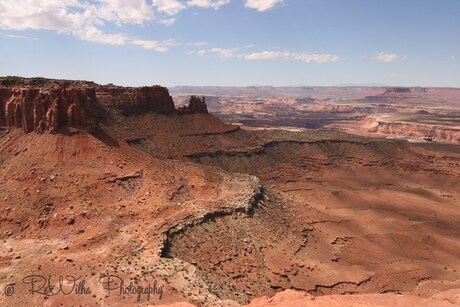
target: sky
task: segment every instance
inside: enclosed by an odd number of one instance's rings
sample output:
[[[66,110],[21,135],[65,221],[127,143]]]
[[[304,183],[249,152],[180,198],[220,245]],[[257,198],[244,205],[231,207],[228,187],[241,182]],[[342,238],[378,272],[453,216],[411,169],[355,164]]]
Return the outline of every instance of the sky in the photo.
[[[109,83],[134,86],[159,84],[165,86],[202,86],[206,85],[227,86],[325,86],[348,85],[429,86],[460,87],[460,0],[129,0],[0,0],[0,76],[46,77],[51,78],[89,80],[104,84]]]

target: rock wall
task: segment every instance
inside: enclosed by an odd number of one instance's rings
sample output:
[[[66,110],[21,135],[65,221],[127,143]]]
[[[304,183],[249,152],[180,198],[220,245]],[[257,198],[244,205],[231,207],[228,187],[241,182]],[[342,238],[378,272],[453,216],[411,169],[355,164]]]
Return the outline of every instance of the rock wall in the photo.
[[[111,85],[99,85],[92,82],[82,81],[53,80],[41,78],[32,78],[28,79],[16,77],[0,78],[0,126],[23,128],[26,133],[34,131],[39,132],[49,131],[53,133],[64,127],[75,127],[93,131],[97,126],[97,120],[104,114],[103,110],[109,108],[118,110],[124,115],[136,115],[148,112],[154,112],[168,114],[175,112],[174,102],[167,89],[161,86],[141,87],[137,88],[131,87],[123,87]]]
[[[97,86],[96,93],[98,101],[104,105],[110,107],[114,107],[120,111],[124,115],[135,115],[150,112],[169,114],[175,112],[174,102],[167,89],[161,86],[141,87],[137,88],[131,87],[124,87],[109,85],[104,86]]]
[[[16,127],[21,128],[27,133],[33,131],[40,132],[49,131],[55,133],[60,128],[65,126],[89,128],[95,124],[95,120],[90,115],[94,115],[96,108],[96,94],[94,88],[79,88],[72,86],[63,86],[55,88],[15,87],[0,87],[0,126]]]
[[[460,129],[452,127],[438,126],[434,125],[418,124],[406,122],[387,122],[373,119],[369,119],[364,122],[363,127],[367,128],[368,132],[386,135],[394,137],[408,137],[428,141],[434,141],[443,143],[460,144]]]

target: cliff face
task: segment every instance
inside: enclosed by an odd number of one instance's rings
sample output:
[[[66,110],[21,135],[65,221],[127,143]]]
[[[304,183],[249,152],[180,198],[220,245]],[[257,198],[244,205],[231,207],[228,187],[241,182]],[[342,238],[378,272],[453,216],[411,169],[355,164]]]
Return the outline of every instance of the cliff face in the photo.
[[[161,86],[141,87],[137,88],[108,85],[106,86],[98,86],[96,90],[97,100],[105,106],[114,107],[120,111],[124,115],[136,115],[148,112],[152,112],[168,114],[173,113],[175,110],[174,103],[167,89]]]
[[[89,128],[94,125],[96,121],[91,117],[94,115],[96,107],[96,94],[93,88],[79,88],[72,86],[63,86],[56,88],[38,87],[0,87],[0,125],[10,127],[14,126],[22,129],[26,132],[34,131],[39,132],[49,131],[56,132],[59,128],[64,126]]]
[[[393,137],[408,137],[428,141],[433,141],[452,144],[460,144],[460,129],[453,127],[440,126],[434,125],[410,123],[411,122],[389,122],[373,119],[368,119],[364,121],[363,127],[367,128],[368,132],[386,135]]]
[[[97,128],[97,120],[101,115],[104,108],[110,108],[118,110],[124,115],[136,115],[148,112],[168,114],[175,112],[174,103],[166,88],[159,86],[143,87],[137,88],[108,85],[98,85],[92,82],[80,81],[51,80],[41,78],[25,79],[14,77],[10,78],[0,78],[0,126],[15,127],[22,128],[26,133],[34,131],[39,132],[49,131],[53,133],[64,127],[73,127],[91,130]]]

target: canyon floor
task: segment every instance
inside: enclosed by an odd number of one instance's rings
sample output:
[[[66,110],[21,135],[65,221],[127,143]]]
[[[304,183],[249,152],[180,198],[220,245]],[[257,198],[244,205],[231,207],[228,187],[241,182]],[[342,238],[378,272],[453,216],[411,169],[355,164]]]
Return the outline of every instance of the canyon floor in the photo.
[[[28,132],[16,127],[0,127],[0,218],[0,305],[5,306],[144,306],[148,305],[197,306],[369,306],[452,306],[460,303],[460,146],[433,142],[413,143],[403,140],[354,135],[338,131],[307,130],[247,129],[225,123],[206,112],[161,114],[154,112],[124,115],[112,104],[105,102],[103,116],[97,117],[97,129],[62,127],[55,133]]]
[[[411,142],[434,142],[460,145],[460,89],[452,88],[420,88],[362,87],[248,87],[244,88],[214,87],[176,87],[171,89],[175,100],[184,103],[189,95],[205,95],[210,110],[213,114],[226,122],[252,127],[295,129],[319,129],[337,131],[366,136],[407,140]]]

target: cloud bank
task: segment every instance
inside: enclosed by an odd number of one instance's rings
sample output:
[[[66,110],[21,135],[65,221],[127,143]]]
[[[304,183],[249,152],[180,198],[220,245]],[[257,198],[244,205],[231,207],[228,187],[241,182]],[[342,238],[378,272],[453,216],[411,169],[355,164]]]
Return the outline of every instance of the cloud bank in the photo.
[[[1,0],[0,5],[0,28],[12,30],[52,30],[61,33],[75,36],[82,40],[115,45],[133,45],[160,52],[164,52],[172,45],[171,40],[164,41],[148,40],[140,40],[120,32],[111,33],[105,30],[107,25],[121,26],[130,24],[139,25],[154,21],[156,17],[155,8],[144,0],[104,0],[94,1],[68,0]],[[172,12],[174,7],[170,4],[166,6],[160,1],[156,11]]]
[[[174,24],[177,16],[181,11],[193,7],[216,10],[230,3],[231,0],[39,0],[0,0],[0,29],[17,30],[51,30],[63,34],[72,35],[82,40],[114,45],[133,45],[160,52],[164,52],[176,44],[171,40],[160,41],[143,39],[129,36],[120,31],[124,25],[143,25],[154,22],[168,26]],[[245,6],[263,13],[284,0],[245,0]],[[116,30],[109,31],[110,26]]]
[[[222,6],[228,4],[231,0],[190,0],[186,1],[172,0],[43,0],[39,1],[33,0],[0,0],[0,29],[17,30],[51,30],[63,34],[72,35],[82,40],[114,45],[132,45],[160,52],[164,52],[176,44],[171,40],[160,41],[143,39],[129,36],[120,31],[124,25],[142,25],[155,22],[166,25],[172,25],[175,21],[175,16],[188,7],[194,7],[218,9]],[[106,30],[110,26],[114,26],[115,31]]]

